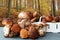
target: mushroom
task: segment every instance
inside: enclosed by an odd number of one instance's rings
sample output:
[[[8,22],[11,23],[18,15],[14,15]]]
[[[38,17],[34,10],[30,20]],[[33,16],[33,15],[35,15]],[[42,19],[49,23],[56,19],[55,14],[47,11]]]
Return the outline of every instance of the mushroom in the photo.
[[[59,22],[59,16],[55,16],[54,19],[56,22]]]
[[[53,18],[50,13],[49,15],[45,17],[47,21],[48,22],[52,22]]]
[[[33,15],[29,12],[27,11],[23,11],[19,13],[18,18],[23,18],[30,19],[32,16]]]
[[[9,18],[5,18],[4,20],[3,18],[2,24],[5,25],[12,25],[12,20]]]
[[[39,29],[39,28],[43,26],[42,24],[35,24],[35,27],[38,31]]]
[[[21,19],[23,20],[19,19],[18,21],[18,25],[19,24],[21,28],[25,28],[29,26],[31,23],[29,19]]]
[[[28,38],[28,31],[25,29],[21,29],[20,33],[20,37],[23,38]]]
[[[17,37],[15,36],[19,35],[21,28],[18,24],[13,24],[12,28],[11,26],[11,31],[9,37]]]
[[[34,22],[39,20],[40,16],[38,12],[36,10],[33,14],[33,19],[32,17],[31,22]]]
[[[45,17],[44,18],[43,16],[41,21],[44,23],[48,22],[47,21]]]
[[[23,18],[28,19],[32,22],[34,22],[38,20],[39,18],[39,13],[37,11],[33,13],[32,13],[29,11],[23,11],[19,13],[18,18],[21,18],[19,19]]]
[[[44,26],[40,26],[39,31],[38,29],[39,32],[40,37],[41,36],[45,36],[47,28],[47,26],[46,28],[47,24],[41,24]]]
[[[4,26],[4,36],[7,37],[9,36],[10,30],[12,24],[12,20],[10,18],[6,18],[4,19],[3,19],[2,23]]]
[[[32,16],[33,15],[29,12],[27,11],[23,11],[19,13],[18,18],[19,18],[17,22],[18,22],[18,23],[21,27],[22,28],[28,27],[31,23],[30,20]]]
[[[32,39],[37,38],[38,38],[38,34],[39,36],[38,31],[32,24],[29,28],[28,34],[29,36],[29,38],[34,38]]]

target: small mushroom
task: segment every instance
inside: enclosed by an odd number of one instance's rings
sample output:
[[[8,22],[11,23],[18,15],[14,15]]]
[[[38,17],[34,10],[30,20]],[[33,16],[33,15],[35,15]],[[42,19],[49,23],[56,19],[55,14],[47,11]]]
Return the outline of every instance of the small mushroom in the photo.
[[[45,17],[44,18],[43,16],[41,21],[44,23],[48,22],[47,21]]]
[[[21,27],[17,24],[13,24],[13,26],[11,28],[11,32],[13,33],[13,37],[18,35],[20,33]]]
[[[18,23],[21,28],[25,28],[29,26],[31,23],[29,19],[24,19],[20,20],[19,18]]]
[[[6,18],[4,19],[3,19],[2,23],[4,26],[4,35],[5,37],[9,37],[10,29],[12,24],[12,20],[10,18]]]
[[[47,24],[43,23],[45,24],[41,24],[44,26],[40,26],[40,27],[38,31],[39,31],[39,35],[41,36],[45,36],[47,28]]]
[[[33,14],[33,19],[32,17],[31,22],[35,22],[39,20],[40,16],[38,12],[36,10]]]
[[[28,32],[29,38],[34,38],[32,39],[37,38],[38,38],[38,34],[39,36],[38,31],[33,25],[31,25]]]
[[[49,15],[45,17],[47,21],[48,22],[52,22],[53,18],[50,14]]]
[[[5,18],[4,20],[3,18],[2,24],[5,25],[12,25],[12,20],[9,18]]]
[[[20,33],[20,37],[23,38],[28,38],[28,31],[25,29],[21,29]]]
[[[23,11],[19,13],[18,18],[26,18],[30,19],[32,16],[30,12],[26,11]]]
[[[44,31],[40,29],[39,31],[39,35],[42,37],[43,36],[45,36],[45,32]]]

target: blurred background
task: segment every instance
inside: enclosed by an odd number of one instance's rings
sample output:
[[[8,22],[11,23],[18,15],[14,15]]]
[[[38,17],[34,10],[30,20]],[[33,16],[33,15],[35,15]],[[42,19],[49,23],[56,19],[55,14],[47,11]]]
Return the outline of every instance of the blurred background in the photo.
[[[39,11],[39,12],[41,16],[44,15],[52,14],[52,16],[59,15],[60,15],[60,0],[0,0],[0,26],[2,26],[2,22],[1,24],[3,18],[9,17],[15,20],[13,20],[15,24],[15,22],[16,22],[18,18],[17,19],[17,15],[19,14],[20,11],[26,10],[24,11],[29,11],[34,12],[35,11]]]

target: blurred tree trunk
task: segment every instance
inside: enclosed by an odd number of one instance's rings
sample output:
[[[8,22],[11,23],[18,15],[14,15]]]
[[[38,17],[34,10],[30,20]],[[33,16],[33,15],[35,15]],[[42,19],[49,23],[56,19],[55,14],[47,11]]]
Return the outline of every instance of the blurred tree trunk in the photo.
[[[33,7],[35,10],[35,0],[33,0]]]
[[[16,0],[16,9],[18,13],[18,0]]]
[[[35,11],[37,8],[37,1],[35,0]]]
[[[9,0],[8,3],[8,11],[7,16],[9,19],[10,15],[10,11],[11,5],[11,0]]]
[[[21,0],[20,1],[20,11],[21,9]]]
[[[4,3],[6,8],[7,5],[6,4],[7,2],[6,1],[8,0],[3,1],[6,2]]]
[[[59,1],[55,0],[55,5],[56,9],[55,7],[57,13],[58,10],[58,3],[57,2]]]
[[[26,0],[23,0],[23,5],[22,3],[24,9],[26,6]]]
[[[27,1],[29,0],[26,0],[25,4],[26,3],[25,5],[27,9],[27,3],[28,5]]]
[[[6,0],[6,7],[8,7],[8,0]]]
[[[36,0],[36,8],[38,11],[38,1]]]
[[[40,12],[40,0],[38,0],[38,6],[39,14],[42,15]]]
[[[53,8],[53,16],[57,15],[56,14],[55,4],[55,0],[52,0]]]
[[[21,0],[21,8],[24,8],[24,0]]]
[[[12,5],[11,3],[12,7],[12,8],[16,8],[16,0],[12,0]]]
[[[2,3],[4,7],[4,0],[2,0]]]
[[[32,8],[34,8],[34,1],[32,0]]]
[[[4,5],[3,4],[3,0],[2,1],[2,8]]]

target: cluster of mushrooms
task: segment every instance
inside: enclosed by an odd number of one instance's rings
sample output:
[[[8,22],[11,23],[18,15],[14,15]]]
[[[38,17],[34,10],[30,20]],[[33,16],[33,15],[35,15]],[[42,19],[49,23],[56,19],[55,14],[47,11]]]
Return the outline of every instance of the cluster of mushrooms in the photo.
[[[42,17],[41,21],[44,22],[60,22],[60,15],[57,15],[53,17],[51,14],[46,15],[48,16],[42,16]]]
[[[10,38],[19,36],[21,38],[30,38],[34,39],[39,37],[40,36],[45,36],[47,27],[47,24],[45,22],[40,24],[33,24],[31,23],[39,19],[39,15],[38,12],[34,12],[33,15],[31,12],[25,11],[23,11],[19,13],[17,23],[13,24],[12,19],[8,18],[5,18],[2,22],[2,23],[4,26],[4,36]]]

